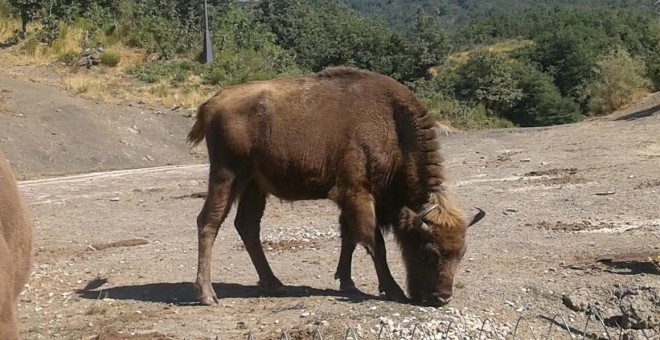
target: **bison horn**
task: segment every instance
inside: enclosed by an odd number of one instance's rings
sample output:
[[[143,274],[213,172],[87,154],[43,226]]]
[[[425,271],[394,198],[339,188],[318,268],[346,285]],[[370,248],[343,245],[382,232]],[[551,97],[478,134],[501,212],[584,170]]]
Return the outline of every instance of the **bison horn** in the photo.
[[[424,230],[429,230],[428,226],[423,220],[430,212],[438,207],[438,203],[433,205],[419,212],[415,217],[413,222],[415,226],[420,228]]]
[[[476,215],[475,213],[475,215],[470,223],[469,223],[468,227],[473,225],[475,224],[485,217],[485,213],[483,210],[478,207],[475,208],[479,211]]]

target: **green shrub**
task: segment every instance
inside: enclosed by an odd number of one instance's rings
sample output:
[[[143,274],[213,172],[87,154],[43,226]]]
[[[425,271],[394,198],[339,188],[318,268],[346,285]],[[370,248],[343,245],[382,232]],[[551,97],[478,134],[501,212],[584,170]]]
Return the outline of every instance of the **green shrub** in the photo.
[[[66,64],[72,64],[79,60],[80,54],[78,53],[73,51],[69,51],[63,53],[58,56],[57,60]]]
[[[202,72],[204,68],[203,66],[194,62],[186,60],[174,60],[176,61],[162,62],[138,66],[128,69],[127,72],[142,81],[149,83],[154,83],[163,80],[168,80],[171,84],[176,86],[185,81],[191,74],[198,74]]]
[[[638,97],[640,94],[648,92],[652,82],[644,76],[644,64],[639,60],[630,56],[630,55],[625,49],[619,49],[600,57],[596,63],[596,67],[594,71],[596,75],[594,81],[587,85],[585,93],[589,100],[589,105],[591,113],[597,115],[610,113],[622,107]]]
[[[430,98],[420,98],[422,102],[429,110],[429,114],[437,120],[449,122],[452,126],[463,129],[472,130],[490,128],[501,128],[514,127],[514,124],[504,119],[489,114],[483,105],[479,105],[473,108],[463,104],[456,100],[445,98],[442,94],[438,94]]]
[[[580,120],[584,117],[580,114],[578,104],[567,98],[562,97],[558,88],[554,85],[552,77],[528,65],[520,64],[515,67],[514,76],[518,87],[523,95],[514,105],[512,108],[504,112],[503,116],[518,125],[526,127],[535,126],[544,126],[568,123],[572,123]]]
[[[114,67],[118,65],[121,59],[121,54],[117,52],[113,51],[105,51],[101,57],[100,62],[100,63],[109,67]]]
[[[454,86],[456,94],[459,99],[477,104],[484,104],[488,110],[499,116],[503,116],[504,112],[512,107],[516,102],[522,98],[522,93],[513,77],[511,63],[502,55],[484,50],[477,50],[471,54],[467,63],[458,70],[457,78]]]

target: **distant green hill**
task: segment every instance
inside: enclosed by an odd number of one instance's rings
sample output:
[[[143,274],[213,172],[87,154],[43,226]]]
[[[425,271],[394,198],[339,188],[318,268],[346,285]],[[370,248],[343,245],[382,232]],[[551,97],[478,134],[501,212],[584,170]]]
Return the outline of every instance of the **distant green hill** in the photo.
[[[390,26],[398,30],[403,30],[410,26],[417,11],[421,10],[427,13],[436,13],[439,17],[444,28],[453,31],[462,27],[472,22],[481,20],[496,15],[524,13],[528,11],[544,9],[633,9],[647,12],[654,9],[654,0],[342,0],[345,4],[364,15],[368,17],[381,20]]]

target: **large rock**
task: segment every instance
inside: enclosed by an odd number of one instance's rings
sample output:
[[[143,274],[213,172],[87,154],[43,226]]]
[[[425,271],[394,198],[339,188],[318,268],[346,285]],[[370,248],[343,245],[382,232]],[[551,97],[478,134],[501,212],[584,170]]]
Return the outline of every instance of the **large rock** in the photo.
[[[625,328],[640,329],[652,329],[660,326],[660,294],[657,289],[649,287],[641,287],[637,289],[623,289],[618,292],[619,301],[619,307],[622,314],[622,326]]]
[[[573,311],[582,312],[588,315],[596,315],[604,320],[605,324],[611,327],[620,327],[624,329],[654,329],[660,325],[660,289],[656,287],[620,287],[614,290],[609,290],[594,288],[579,288],[562,297],[563,304]]]

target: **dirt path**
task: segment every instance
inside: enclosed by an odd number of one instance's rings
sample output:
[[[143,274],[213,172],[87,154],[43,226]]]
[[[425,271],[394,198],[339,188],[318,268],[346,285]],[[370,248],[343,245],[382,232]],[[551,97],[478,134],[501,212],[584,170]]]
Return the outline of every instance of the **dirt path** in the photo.
[[[34,273],[19,305],[25,339],[91,339],[102,333],[109,338],[119,333],[152,334],[142,338],[215,339],[244,338],[250,331],[259,339],[277,339],[283,330],[292,338],[311,338],[310,329],[321,329],[325,339],[342,339],[348,325],[372,340],[380,325],[409,330],[418,322],[439,334],[450,321],[464,319],[472,338],[485,319],[500,331],[512,330],[521,315],[529,320],[538,339],[547,333],[551,317],[561,313],[572,327],[581,330],[586,319],[581,313],[569,310],[562,301],[563,295],[585,287],[594,293],[587,302],[609,298],[600,291],[612,291],[619,287],[644,286],[660,289],[660,275],[644,257],[660,254],[660,116],[653,114],[615,121],[603,120],[551,128],[499,130],[456,134],[441,137],[452,190],[467,210],[478,205],[488,212],[487,218],[469,234],[469,248],[457,277],[454,301],[446,308],[434,309],[384,301],[377,297],[375,270],[365,251],[359,248],[354,257],[354,280],[368,296],[358,299],[339,295],[333,275],[338,258],[337,209],[328,201],[308,201],[289,204],[270,198],[263,224],[262,239],[274,272],[288,287],[280,297],[263,297],[255,286],[257,276],[233,226],[233,209],[220,233],[214,253],[212,274],[221,304],[211,307],[195,306],[192,290],[197,255],[195,219],[204,201],[197,194],[206,190],[207,167],[203,149],[190,150],[183,142],[190,123],[182,114],[141,112],[139,107],[107,106],[69,96],[51,88],[1,76],[0,145],[25,180],[20,183],[35,222],[36,256]],[[388,257],[394,277],[404,287],[404,270],[394,241],[387,236]],[[589,331],[601,335],[604,331],[592,322]],[[79,175],[41,179],[37,178],[71,173]],[[566,333],[555,332],[553,338],[568,339]]]
[[[191,153],[185,142],[185,137],[192,123],[187,113],[162,109],[149,108],[136,102],[125,105],[100,104],[94,101],[74,97],[65,91],[45,85],[13,78],[5,72],[0,72],[0,146],[12,164],[18,177],[23,179],[118,169],[161,166],[165,165],[199,163],[204,161],[204,153]]]

